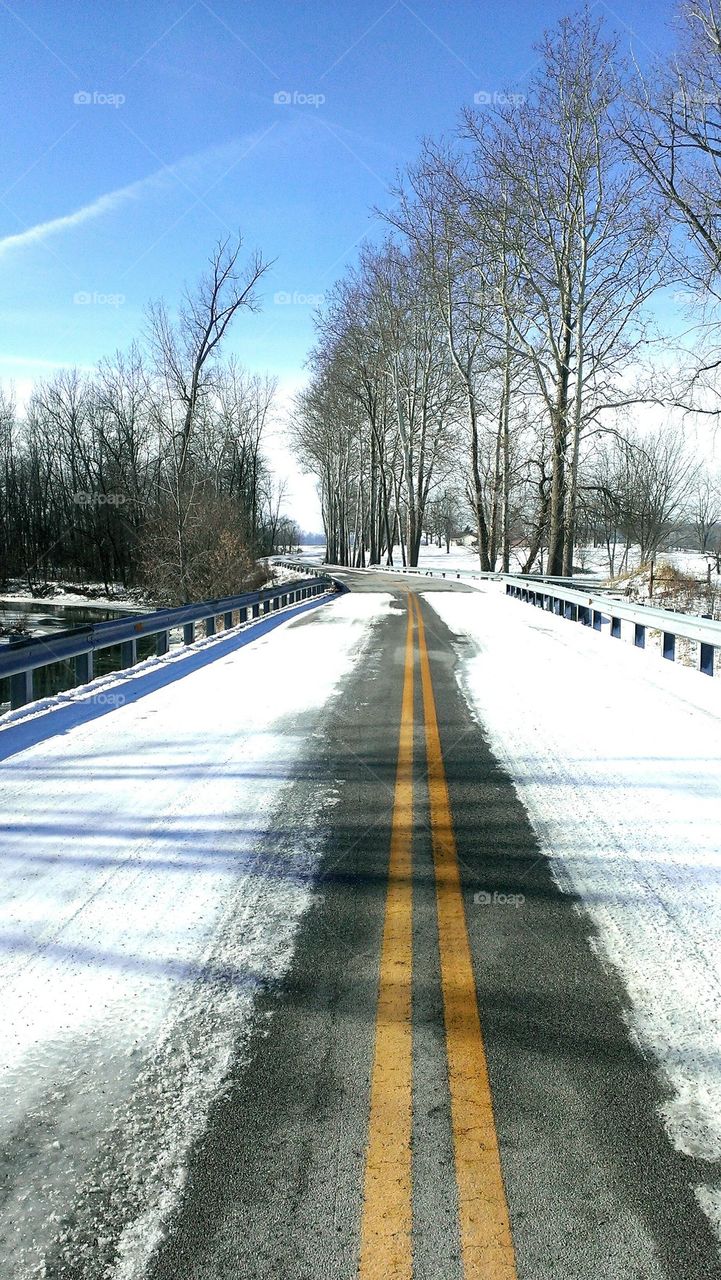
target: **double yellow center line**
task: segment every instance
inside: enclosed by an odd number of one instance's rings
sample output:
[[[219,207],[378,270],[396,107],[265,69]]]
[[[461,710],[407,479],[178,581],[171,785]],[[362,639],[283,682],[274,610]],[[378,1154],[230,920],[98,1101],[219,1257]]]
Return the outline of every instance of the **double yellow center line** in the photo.
[[[465,1280],[516,1280],[516,1270],[466,923],[454,832],[423,620],[418,602],[409,593],[402,702],[384,930],[382,944],[361,1237],[359,1280],[412,1280],[412,937],[413,915],[412,884],[414,691],[415,633],[417,627],[422,694],[431,832],[435,875],[441,976],[462,1264]]]

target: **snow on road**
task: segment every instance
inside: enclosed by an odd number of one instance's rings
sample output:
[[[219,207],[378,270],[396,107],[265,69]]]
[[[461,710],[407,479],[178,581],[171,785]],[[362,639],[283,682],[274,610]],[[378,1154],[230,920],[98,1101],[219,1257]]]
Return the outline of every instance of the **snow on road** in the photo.
[[[372,639],[373,625],[389,607],[386,595],[345,595],[239,648],[248,638],[237,633],[137,668],[130,678],[111,677],[86,692],[50,700],[50,709],[4,720],[0,729],[0,811],[3,815],[0,890],[0,979],[3,995],[0,1059],[0,1271],[15,1280],[61,1272],[127,1280],[139,1273],[182,1182],[184,1157],[249,1026],[256,989],[278,978],[289,965],[297,923],[310,899],[312,876],[323,831],[322,805],[334,804],[332,788],[309,790],[308,810],[282,811],[290,776],[322,709]]]
[[[475,641],[470,657],[467,644],[459,645],[459,682],[495,753],[511,775],[560,886],[579,895],[594,923],[604,956],[620,974],[630,998],[630,1031],[658,1061],[670,1093],[662,1115],[671,1140],[685,1153],[711,1161],[721,1160],[721,688],[708,678],[502,595],[496,586],[472,594],[426,594],[426,599],[452,631]],[[721,1234],[721,1195],[709,1187],[700,1187],[697,1195]]]

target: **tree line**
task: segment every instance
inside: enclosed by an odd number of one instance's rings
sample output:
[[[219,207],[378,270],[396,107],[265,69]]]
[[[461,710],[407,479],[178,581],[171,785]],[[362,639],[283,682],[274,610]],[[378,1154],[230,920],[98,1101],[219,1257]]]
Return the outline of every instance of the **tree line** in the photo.
[[[22,413],[18,413],[8,392],[0,392],[0,581],[23,576],[31,589],[55,578],[145,587],[157,600],[175,602],[236,592],[258,578],[257,557],[294,545],[299,535],[283,510],[283,489],[275,484],[263,450],[277,395],[274,378],[247,372],[234,358],[223,359],[223,343],[237,314],[258,309],[258,286],[269,265],[257,253],[241,261],[241,238],[216,244],[206,273],[195,288],[186,290],[174,317],[161,302],[149,308],[144,342],[101,362],[91,374],[65,369],[35,386]]]
[[[646,82],[623,62],[617,37],[588,8],[565,18],[541,41],[538,66],[523,94],[478,94],[484,105],[464,110],[452,137],[425,140],[417,158],[395,183],[392,208],[377,212],[387,227],[382,240],[364,245],[357,263],[337,281],[316,319],[316,339],[309,357],[310,381],[295,405],[291,431],[299,457],[318,480],[329,558],[341,563],[391,562],[397,545],[404,563],[416,564],[423,530],[449,524],[451,510],[467,509],[475,529],[481,569],[510,568],[512,546],[522,545],[525,571],[541,564],[551,574],[570,574],[580,531],[614,545],[633,535],[647,556],[668,531],[671,512],[686,511],[709,483],[684,441],[684,428],[666,423],[641,433],[631,424],[634,406],[642,404],[713,419],[718,413],[718,290],[721,259],[721,12],[718,0],[692,0],[680,9],[678,47],[668,65],[653,67]],[[673,343],[659,335],[649,301],[682,281],[695,339],[668,362]]]

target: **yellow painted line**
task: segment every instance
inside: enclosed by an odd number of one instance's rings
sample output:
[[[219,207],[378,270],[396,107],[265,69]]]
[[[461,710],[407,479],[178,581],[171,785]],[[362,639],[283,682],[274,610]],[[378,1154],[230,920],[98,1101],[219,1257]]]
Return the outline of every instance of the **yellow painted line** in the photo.
[[[411,1280],[412,1270],[412,899],[414,630],[412,613],[409,606],[405,650],[404,676],[387,891],[381,957],[374,1060],[371,1084],[369,1134],[366,1158],[359,1272],[359,1280]]]
[[[416,608],[424,714],[430,812],[435,873],[441,969],[452,1125],[458,1195],[462,1259],[465,1280],[516,1280],[515,1258],[503,1180],[460,879],[458,860],[421,607],[414,601]]]

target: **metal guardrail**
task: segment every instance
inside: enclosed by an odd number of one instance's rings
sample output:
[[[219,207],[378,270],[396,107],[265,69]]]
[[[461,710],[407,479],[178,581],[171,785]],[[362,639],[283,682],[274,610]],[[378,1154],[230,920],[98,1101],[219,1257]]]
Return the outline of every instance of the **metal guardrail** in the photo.
[[[138,661],[137,644],[144,637],[156,636],[156,655],[160,656],[168,652],[170,631],[182,628],[184,644],[194,643],[196,623],[205,621],[206,637],[216,634],[216,621],[222,617],[224,630],[327,591],[332,584],[329,577],[314,572],[310,582],[293,582],[242,594],[69,629],[49,636],[12,639],[0,648],[0,678],[10,678],[10,709],[16,709],[33,700],[33,671],[60,661],[74,660],[76,685],[88,684],[93,678],[93,656],[96,651],[121,646],[121,669],[131,668]]]
[[[356,569],[355,572],[381,572],[404,575],[413,575],[451,579],[467,579],[501,581],[508,576],[524,581],[535,582],[541,581],[560,585],[573,583],[578,586],[593,588],[598,591],[614,590],[592,577],[574,576],[574,578],[534,574],[520,574],[506,575],[500,570],[487,571],[452,568],[444,569],[421,566],[403,566],[369,565],[366,570]]]
[[[534,588],[528,580],[521,581],[511,576],[504,576],[506,594],[601,631],[604,621],[610,623],[610,636],[621,639],[621,624],[624,619],[634,625],[634,643],[636,647],[645,648],[647,630],[660,631],[662,638],[662,656],[672,662],[676,656],[676,639],[681,637],[696,641],[699,646],[699,669],[703,674],[714,676],[714,651],[721,648],[721,622],[711,619],[696,617],[649,605],[627,602],[550,583],[546,584],[540,589]]]
[[[290,569],[299,570],[310,573],[317,572],[319,567],[332,575],[333,570],[356,572],[360,573],[383,572],[397,575],[404,574],[414,574],[422,576],[432,576],[450,578],[500,579],[500,572],[490,572],[462,570],[446,570],[375,565],[370,565],[364,568],[346,565],[335,565],[324,563],[320,566],[305,563],[300,561],[276,558],[273,563]]]
[[[312,564],[299,560],[285,558],[273,557],[270,563],[276,567],[283,567],[295,571],[300,571],[309,575],[318,575],[318,570],[323,567],[316,563]]]

